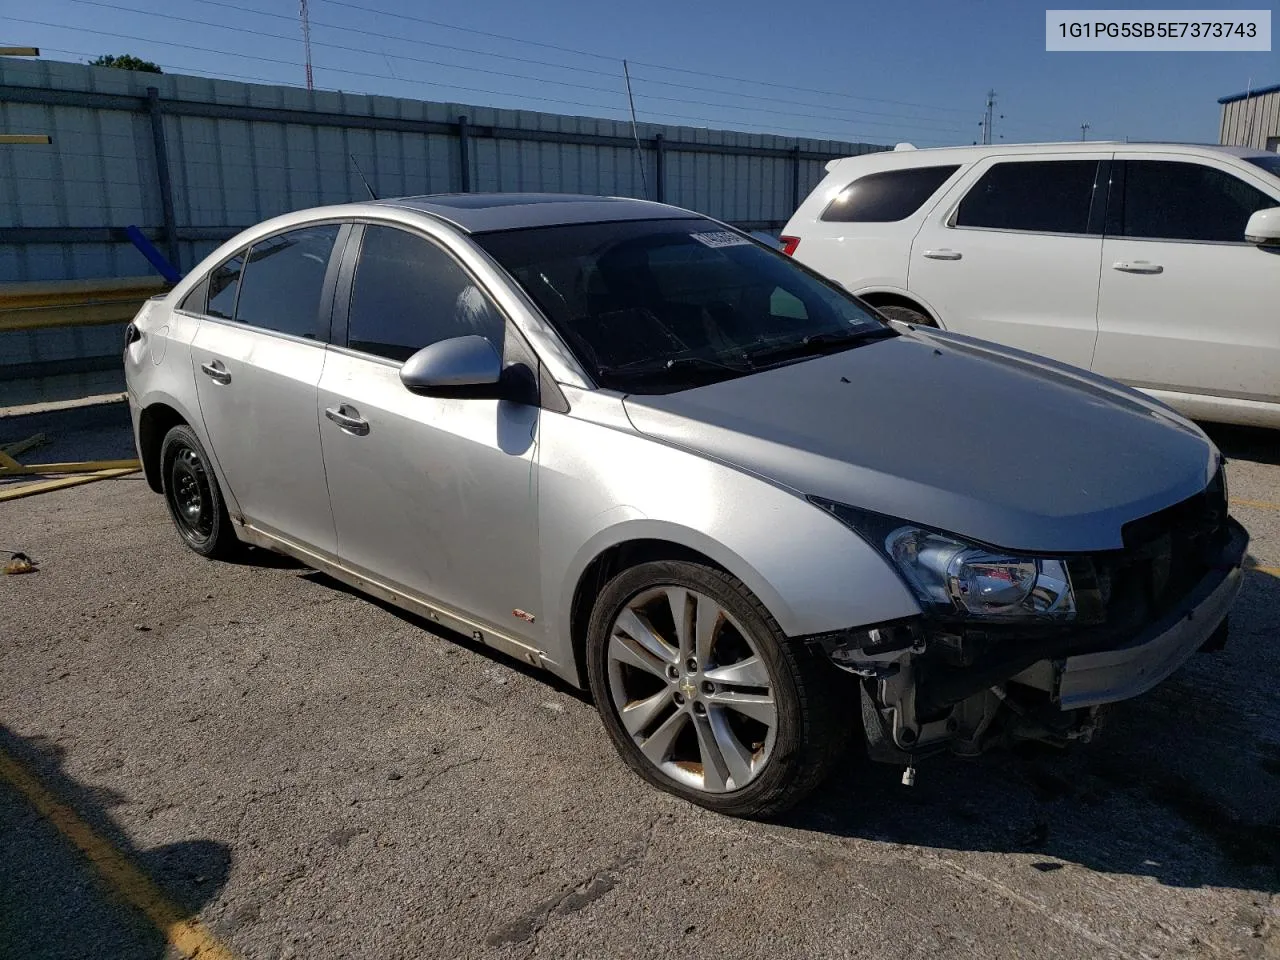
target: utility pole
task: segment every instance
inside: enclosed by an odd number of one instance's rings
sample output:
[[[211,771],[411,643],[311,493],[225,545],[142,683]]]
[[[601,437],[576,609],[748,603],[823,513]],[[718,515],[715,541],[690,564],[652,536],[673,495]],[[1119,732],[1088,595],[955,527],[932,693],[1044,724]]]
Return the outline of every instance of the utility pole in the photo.
[[[1081,123],[1081,129],[1082,133],[1081,140],[1086,142],[1087,138],[1087,133],[1091,126],[1088,122]]]
[[[993,125],[996,118],[994,111],[997,95],[995,89],[989,89],[987,96],[984,118],[979,124],[983,132],[983,145],[990,145],[993,141]],[[1003,119],[1003,115],[999,115],[999,119]]]
[[[304,45],[306,89],[313,90],[313,78],[308,4],[306,0],[300,0],[300,7],[299,11]]]

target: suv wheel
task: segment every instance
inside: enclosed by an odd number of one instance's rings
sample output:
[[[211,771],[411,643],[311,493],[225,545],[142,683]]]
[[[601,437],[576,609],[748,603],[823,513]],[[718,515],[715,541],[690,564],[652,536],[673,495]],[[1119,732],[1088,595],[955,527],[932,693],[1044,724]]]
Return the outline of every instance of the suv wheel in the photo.
[[[740,581],[726,573],[693,563],[664,561],[641,564],[614,577],[596,600],[589,627],[587,652],[590,687],[605,725],[623,759],[648,782],[700,805],[735,816],[767,816],[789,808],[817,787],[844,753],[855,718],[844,707],[836,671],[820,654],[788,641],[768,611]]]
[[[897,305],[875,306],[875,309],[889,319],[909,324],[914,326],[936,328],[937,324],[926,314],[908,307]]]
[[[160,450],[161,475],[164,497],[176,529],[186,545],[203,556],[216,559],[229,557],[239,546],[206,453],[194,432],[187,424],[172,427],[165,437]]]

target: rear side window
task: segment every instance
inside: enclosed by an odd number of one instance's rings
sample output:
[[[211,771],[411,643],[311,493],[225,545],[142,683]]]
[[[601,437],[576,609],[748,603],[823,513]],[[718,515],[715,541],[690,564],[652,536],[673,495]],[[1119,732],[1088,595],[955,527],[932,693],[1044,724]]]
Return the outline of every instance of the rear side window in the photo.
[[[206,298],[209,286],[209,278],[207,275],[201,282],[191,289],[179,304],[177,309],[196,314],[203,314],[206,310]]]
[[[419,236],[395,228],[373,225],[366,227],[354,279],[348,317],[348,347],[401,362],[421,348],[444,339],[474,334],[486,337],[501,354],[503,348],[505,324],[502,314],[469,274],[442,248]]]
[[[903,220],[914,214],[958,168],[957,164],[885,171],[870,174],[852,182],[829,204],[820,219],[827,222],[891,222]]]
[[[1085,234],[1089,232],[1089,218],[1099,161],[1095,160],[1063,161],[1004,162],[993,165],[971,188],[959,205],[955,222],[956,226],[1052,233]]]
[[[208,283],[208,302],[206,311],[208,315],[225,319],[234,318],[235,307],[244,261],[244,254],[239,254],[212,270]]]
[[[330,256],[340,228],[339,224],[327,224],[294,230],[259,241],[250,248],[240,284],[241,288],[235,314],[236,320],[272,331],[315,339],[319,327],[321,293]]]
[[[1244,242],[1245,227],[1251,214],[1258,210],[1280,205],[1277,201],[1229,173],[1199,164],[1171,161],[1145,161],[1127,160],[1124,164],[1122,195],[1118,218],[1112,218],[1108,233],[1121,237],[1212,242]]]

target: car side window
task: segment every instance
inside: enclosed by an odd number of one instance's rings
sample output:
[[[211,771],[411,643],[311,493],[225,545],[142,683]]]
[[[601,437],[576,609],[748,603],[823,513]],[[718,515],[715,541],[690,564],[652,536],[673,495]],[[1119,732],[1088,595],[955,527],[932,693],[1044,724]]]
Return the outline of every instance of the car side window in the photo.
[[[368,225],[365,231],[353,282],[347,322],[349,348],[402,362],[423,347],[442,340],[472,334],[486,337],[501,354],[504,344],[505,320],[499,309],[462,267],[446,250],[418,235],[393,227]]]
[[[209,276],[206,275],[196,286],[191,289],[179,304],[177,309],[194,314],[203,314],[206,310],[206,299],[209,287]]]
[[[321,294],[330,257],[340,228],[339,224],[324,224],[290,231],[269,237],[251,245],[240,283],[240,291],[235,311],[236,321],[269,330],[301,337],[315,338],[319,327]]]
[[[852,182],[834,198],[819,218],[827,222],[896,222],[912,216],[938,189],[958,169],[958,165],[941,165],[885,171],[870,174]]]
[[[1052,233],[1087,234],[1099,160],[1055,160],[996,163],[972,186],[959,205],[955,220],[955,226]]]
[[[1123,198],[1118,224],[1112,223],[1111,233],[1121,237],[1209,242],[1244,242],[1245,227],[1251,214],[1261,209],[1280,206],[1280,202],[1225,171],[1195,163],[1170,161],[1126,160],[1124,166]]]
[[[233,319],[240,280],[244,262],[244,254],[238,254],[217,267],[211,272],[208,283],[208,303],[205,311],[208,315],[225,319]]]

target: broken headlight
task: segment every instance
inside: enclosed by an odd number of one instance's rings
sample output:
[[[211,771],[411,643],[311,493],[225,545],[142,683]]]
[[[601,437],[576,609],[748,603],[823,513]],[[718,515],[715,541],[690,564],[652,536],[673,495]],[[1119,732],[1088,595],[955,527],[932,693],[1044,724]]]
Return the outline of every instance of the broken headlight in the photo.
[[[1047,620],[1059,622],[1076,620],[1078,610],[1067,559],[1019,556],[962,540],[955,536],[811,496],[812,503],[832,513],[890,560],[925,608],[934,612],[965,615],[986,620]]]

